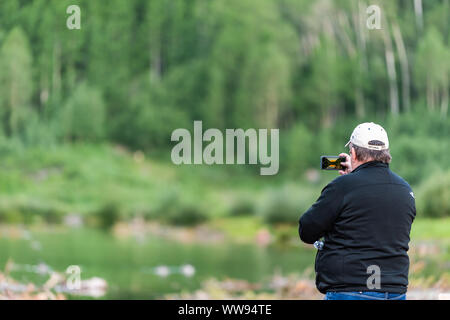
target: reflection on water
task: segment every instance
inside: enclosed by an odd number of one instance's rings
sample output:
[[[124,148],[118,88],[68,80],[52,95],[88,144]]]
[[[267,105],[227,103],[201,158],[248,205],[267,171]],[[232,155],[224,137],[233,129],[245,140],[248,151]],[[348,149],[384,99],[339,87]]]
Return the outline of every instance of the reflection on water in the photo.
[[[218,244],[185,244],[154,237],[143,242],[132,239],[118,239],[105,232],[89,229],[59,229],[10,234],[1,233],[0,242],[0,262],[3,266],[10,258],[18,265],[45,265],[62,272],[70,265],[80,265],[82,279],[97,277],[105,279],[109,285],[105,298],[122,299],[145,299],[158,298],[165,294],[198,289],[204,280],[212,277],[220,279],[231,278],[244,279],[254,283],[270,277],[277,271],[285,273],[298,273],[313,265],[315,251],[302,248],[285,249],[274,247],[264,248],[249,244],[222,243]],[[21,282],[41,283],[46,280],[42,275],[24,270],[16,270],[11,274]],[[40,248],[33,244],[38,243]]]

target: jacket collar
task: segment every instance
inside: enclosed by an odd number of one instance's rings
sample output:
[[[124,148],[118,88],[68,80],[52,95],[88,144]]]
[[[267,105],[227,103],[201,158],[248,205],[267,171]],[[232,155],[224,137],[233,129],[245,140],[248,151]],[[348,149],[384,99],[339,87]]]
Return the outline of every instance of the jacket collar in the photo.
[[[352,171],[353,172],[355,172],[361,170],[365,168],[374,167],[381,167],[388,168],[389,166],[389,164],[381,162],[382,161],[370,161],[362,164]]]

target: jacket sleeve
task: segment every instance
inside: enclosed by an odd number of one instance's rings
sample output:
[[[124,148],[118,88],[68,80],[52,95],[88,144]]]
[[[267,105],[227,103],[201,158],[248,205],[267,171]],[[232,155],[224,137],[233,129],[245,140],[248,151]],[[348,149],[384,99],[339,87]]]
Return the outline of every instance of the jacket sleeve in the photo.
[[[318,240],[331,230],[334,222],[341,210],[343,199],[342,191],[334,180],[323,189],[319,198],[301,217],[299,221],[299,234],[300,238],[303,242],[311,244]]]

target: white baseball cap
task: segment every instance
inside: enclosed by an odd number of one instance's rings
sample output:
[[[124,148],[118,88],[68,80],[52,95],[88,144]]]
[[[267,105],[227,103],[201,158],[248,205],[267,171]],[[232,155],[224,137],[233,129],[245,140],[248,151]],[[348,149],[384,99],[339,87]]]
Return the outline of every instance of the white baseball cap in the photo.
[[[351,143],[357,146],[373,150],[384,150],[389,148],[389,142],[388,138],[387,133],[381,126],[372,122],[370,122],[360,124],[356,127],[352,133],[349,142],[344,146],[347,147]]]

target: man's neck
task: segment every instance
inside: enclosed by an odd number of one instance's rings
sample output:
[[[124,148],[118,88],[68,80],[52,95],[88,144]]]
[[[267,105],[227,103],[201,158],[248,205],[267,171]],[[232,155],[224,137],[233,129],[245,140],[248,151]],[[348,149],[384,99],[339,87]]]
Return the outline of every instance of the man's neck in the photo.
[[[359,161],[355,161],[354,165],[352,169],[353,170],[354,170],[359,167],[359,166],[364,164],[368,162],[374,161],[374,159],[372,159],[365,161],[361,162]]]

